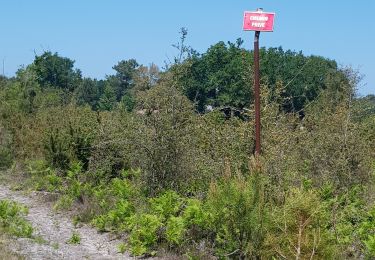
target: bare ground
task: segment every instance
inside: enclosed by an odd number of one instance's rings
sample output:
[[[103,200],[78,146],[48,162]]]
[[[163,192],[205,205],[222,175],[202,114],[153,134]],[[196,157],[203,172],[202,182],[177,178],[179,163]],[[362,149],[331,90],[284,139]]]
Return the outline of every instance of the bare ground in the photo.
[[[127,254],[118,253],[117,247],[122,241],[110,235],[109,233],[99,233],[94,229],[86,225],[75,227],[67,213],[59,213],[52,210],[52,203],[46,194],[35,192],[26,195],[26,194],[19,191],[13,191],[6,186],[0,184],[0,199],[9,199],[25,205],[30,209],[27,218],[34,227],[34,239],[19,238],[10,240],[7,246],[7,250],[12,254],[28,259],[135,259]],[[74,232],[78,233],[81,239],[80,244],[68,244],[67,242],[71,237]]]

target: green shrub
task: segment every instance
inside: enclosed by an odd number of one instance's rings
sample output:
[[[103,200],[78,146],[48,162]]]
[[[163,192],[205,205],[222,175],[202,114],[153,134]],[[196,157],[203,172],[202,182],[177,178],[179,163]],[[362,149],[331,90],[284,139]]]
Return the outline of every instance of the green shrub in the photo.
[[[211,231],[211,238],[214,242],[216,253],[220,256],[230,255],[234,257],[255,258],[260,256],[267,226],[268,216],[268,211],[264,202],[263,185],[263,181],[257,173],[255,176],[247,179],[241,178],[229,179],[225,179],[221,182],[212,184],[204,208],[207,212],[206,222],[204,226],[206,230]]]
[[[153,252],[152,250],[155,248],[159,239],[158,233],[162,226],[162,222],[159,216],[154,215],[150,214],[143,214],[139,215],[133,215],[130,219],[129,217],[130,233],[129,240],[130,250],[133,255],[137,255],[152,254]]]
[[[98,210],[99,214],[92,219],[92,224],[102,231],[123,231],[128,229],[126,220],[134,214],[135,215],[136,207],[140,202],[144,203],[141,192],[138,186],[134,184],[128,179],[113,178],[108,184],[94,188],[92,202],[98,204],[99,208]]]
[[[375,257],[375,206],[372,206],[372,207],[367,214],[367,215],[364,219],[359,228],[359,232],[360,238],[362,242],[364,245],[365,251],[365,255],[370,259],[372,258],[370,257]]]
[[[31,178],[31,184],[35,190],[41,191],[56,192],[61,190],[62,186],[62,178],[57,175],[56,171],[49,167],[48,167],[47,163],[43,160],[33,160],[28,162],[27,167],[27,171]]]
[[[110,188],[111,194],[118,197],[119,198],[128,199],[133,196],[137,189],[129,180],[125,179],[113,178],[110,183]]]
[[[197,199],[187,199],[187,202],[182,215],[186,226],[197,226],[203,228],[205,228],[208,223],[210,214],[210,212],[206,211],[203,207],[203,202]]]
[[[366,256],[370,259],[371,257],[375,257],[375,235],[368,235],[368,237],[365,241],[364,239],[364,243],[366,247]]]
[[[91,183],[85,181],[85,173],[83,173],[82,167],[83,167],[81,162],[73,162],[70,166],[69,171],[68,169],[65,175],[64,181],[64,185],[61,189],[62,195],[57,202],[54,207],[56,210],[61,209],[68,209],[72,206],[74,202],[84,203],[84,199],[93,195],[93,187]]]
[[[335,240],[328,228],[330,218],[327,209],[320,199],[318,192],[311,190],[306,190],[293,188],[287,194],[285,203],[279,207],[274,208],[272,214],[272,222],[268,231],[267,239],[265,244],[268,249],[268,254],[267,258],[284,258],[288,259],[292,258],[301,259],[313,258],[324,259],[335,259],[337,249]]]
[[[85,174],[83,171],[83,164],[80,162],[73,162],[70,167],[66,174],[66,185],[63,193],[71,197],[74,201],[78,201],[83,202],[84,198],[84,196],[88,196],[91,195],[92,191],[92,187],[91,183],[85,181]]]
[[[74,158],[81,162],[83,170],[87,170],[88,169],[89,159],[91,155],[91,145],[93,137],[88,134],[84,133],[84,132],[80,127],[74,128],[72,124],[73,123],[69,123],[69,131],[70,147],[69,147],[73,154]]]
[[[122,254],[126,252],[127,248],[127,245],[125,243],[121,243],[117,246],[119,253],[121,253]]]
[[[193,106],[187,98],[182,95],[172,84],[166,83],[154,87],[138,95],[137,105],[137,109],[146,112],[136,117],[137,123],[134,127],[133,143],[134,147],[131,152],[137,160],[137,164],[142,168],[144,181],[147,183],[147,187],[150,194],[155,195],[168,189],[173,189],[181,193],[193,178],[192,171],[194,152],[193,141],[194,121]]]
[[[89,160],[91,155],[92,145],[96,135],[97,123],[95,112],[86,107],[82,107],[66,106],[67,107],[53,108],[49,110],[44,110],[39,113],[37,118],[33,120],[42,125],[43,135],[44,156],[49,163],[54,167],[64,171],[68,169],[73,161],[77,161],[81,163],[84,170],[87,170],[89,166]],[[52,113],[54,117],[50,117]]]
[[[0,200],[0,230],[5,231],[5,232],[18,237],[26,237],[30,238],[33,232],[33,228],[29,222],[25,220],[25,217],[28,213],[28,209],[25,207],[15,202],[7,200]]]
[[[54,205],[54,210],[57,210],[70,209],[74,202],[74,200],[71,196],[67,195],[62,195]]]
[[[1,108],[1,104],[0,106],[0,170],[3,169],[7,169],[11,166],[13,162],[14,156],[12,149],[13,145],[12,144],[12,138],[11,131],[3,126],[6,120],[4,120]],[[0,99],[2,99],[1,94],[0,95]]]
[[[10,167],[12,165],[13,161],[13,157],[11,152],[9,148],[5,147],[0,145],[0,169],[6,169]]]
[[[134,214],[135,210],[133,205],[129,201],[121,199],[123,200],[118,201],[114,207],[114,208],[110,210],[105,214],[100,215],[96,217],[92,220],[92,224],[96,227],[101,231],[123,231],[128,229],[127,225],[126,220]]]
[[[344,193],[338,194],[333,185],[331,184],[325,184],[320,190],[320,195],[323,205],[330,214],[329,223],[327,227],[328,231],[334,235],[337,245],[340,249],[341,256],[345,258],[351,257],[358,258],[366,251],[366,246],[364,245],[364,241],[371,232],[367,227],[366,223],[371,225],[371,209],[368,213],[368,201],[364,199],[366,191],[359,184],[352,187]]]
[[[177,217],[171,216],[173,217],[170,217],[168,221],[167,220],[165,235],[167,242],[168,242],[173,245],[179,246],[182,244],[186,231],[185,222],[183,218],[181,217]]]
[[[97,119],[100,122],[98,128],[100,130],[95,138],[93,138],[89,166],[89,171],[91,172],[100,173],[97,183],[104,180],[108,181],[112,178],[121,178],[121,171],[130,169],[132,167],[138,168],[139,166],[135,164],[131,164],[131,161],[138,161],[139,156],[133,148],[134,138],[130,138],[131,129],[134,127],[134,120],[133,115],[126,113],[122,113],[118,111],[111,112],[98,112]]]
[[[68,168],[70,163],[70,160],[68,150],[69,141],[63,136],[59,130],[60,129],[56,129],[54,130],[50,130],[49,135],[48,141],[46,142],[44,147],[45,149],[45,157],[52,166],[64,170]]]
[[[151,198],[150,201],[150,208],[151,212],[152,212],[160,217],[163,221],[167,220],[172,216],[176,215],[181,209],[182,203],[183,205],[183,200],[176,192],[172,191],[166,191],[166,192],[159,196],[160,197]]]

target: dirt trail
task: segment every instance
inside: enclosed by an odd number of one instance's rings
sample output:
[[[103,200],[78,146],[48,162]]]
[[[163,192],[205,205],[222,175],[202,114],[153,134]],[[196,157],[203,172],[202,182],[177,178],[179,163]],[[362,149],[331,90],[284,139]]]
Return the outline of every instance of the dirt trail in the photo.
[[[42,238],[38,242],[34,239],[17,238],[15,243],[9,246],[11,250],[26,257],[26,259],[135,259],[127,254],[122,254],[118,253],[117,247],[120,241],[111,237],[109,233],[101,234],[94,229],[86,225],[75,228],[71,220],[68,215],[61,213],[54,212],[52,209],[52,204],[46,197],[34,192],[29,195],[24,195],[22,192],[10,190],[7,186],[0,185],[0,199],[7,199],[15,201],[25,205],[30,209],[27,218],[32,224],[34,228],[34,235]],[[81,240],[80,244],[74,245],[65,243],[71,238],[73,232],[77,232],[80,236]]]

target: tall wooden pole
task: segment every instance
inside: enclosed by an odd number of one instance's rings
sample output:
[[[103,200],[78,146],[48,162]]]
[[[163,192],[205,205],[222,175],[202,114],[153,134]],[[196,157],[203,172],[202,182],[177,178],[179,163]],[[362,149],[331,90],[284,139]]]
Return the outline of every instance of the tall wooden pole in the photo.
[[[255,31],[254,42],[254,82],[255,114],[255,156],[260,155],[261,151],[261,129],[260,102],[260,82],[259,61],[259,39],[260,31]]]

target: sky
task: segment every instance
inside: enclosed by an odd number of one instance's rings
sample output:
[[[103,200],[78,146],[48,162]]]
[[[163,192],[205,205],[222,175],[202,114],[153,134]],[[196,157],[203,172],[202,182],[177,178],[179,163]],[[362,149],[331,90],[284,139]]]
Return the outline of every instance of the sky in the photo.
[[[375,1],[371,0],[316,0],[312,1],[290,0],[215,0],[161,0],[157,1],[147,0],[32,0],[0,0],[0,74],[4,70],[5,76],[14,76],[20,66],[32,63],[35,54],[39,55],[45,51],[58,52],[59,55],[75,60],[75,67],[80,69],[84,76],[102,79],[114,73],[112,67],[120,60],[134,58],[140,63],[146,65],[154,63],[162,67],[165,61],[172,60],[177,51],[171,45],[178,42],[180,27],[188,28],[187,44],[201,53],[206,51],[210,46],[220,41],[235,41],[238,37],[243,39],[245,48],[252,49],[254,33],[242,31],[243,11],[252,11],[261,6],[266,12],[276,12],[274,32],[260,34],[260,47],[277,47],[282,46],[284,50],[302,51],[305,55],[320,55],[337,61],[340,66],[350,66],[364,77],[358,88],[359,95],[375,94],[375,18]]]

